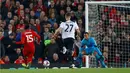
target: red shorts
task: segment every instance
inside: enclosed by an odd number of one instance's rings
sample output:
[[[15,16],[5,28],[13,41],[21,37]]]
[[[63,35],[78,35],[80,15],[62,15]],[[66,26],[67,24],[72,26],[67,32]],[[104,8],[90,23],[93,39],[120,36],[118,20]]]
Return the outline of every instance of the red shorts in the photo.
[[[33,57],[35,52],[35,49],[27,48],[29,49],[25,48],[23,50],[23,56],[28,57]]]

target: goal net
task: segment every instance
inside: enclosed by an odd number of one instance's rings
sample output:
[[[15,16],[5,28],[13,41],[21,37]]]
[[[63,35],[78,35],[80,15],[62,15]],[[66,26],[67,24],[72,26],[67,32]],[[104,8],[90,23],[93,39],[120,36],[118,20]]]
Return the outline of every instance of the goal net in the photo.
[[[86,16],[85,15],[86,20],[85,27],[87,29],[85,30],[90,32],[91,36],[95,38],[98,45],[98,46],[102,52],[105,58],[105,63],[109,66],[107,67],[121,68],[126,67],[130,67],[130,1],[93,1],[91,2],[86,2],[85,5],[86,6],[85,10]],[[95,58],[93,56],[89,56],[89,67],[96,67]],[[88,62],[85,64],[88,65]]]

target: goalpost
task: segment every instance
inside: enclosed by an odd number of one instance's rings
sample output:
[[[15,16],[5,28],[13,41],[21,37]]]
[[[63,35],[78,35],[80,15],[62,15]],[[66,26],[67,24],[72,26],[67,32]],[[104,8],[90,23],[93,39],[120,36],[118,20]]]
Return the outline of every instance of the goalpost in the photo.
[[[90,32],[91,36],[95,38],[98,45],[98,46],[102,52],[105,57],[106,60],[105,61],[109,68],[110,67],[117,67],[115,68],[124,67],[130,67],[130,1],[86,1],[85,4],[85,30],[86,32]],[[91,68],[95,67],[95,61],[93,57],[94,56],[86,56],[86,62],[85,67],[87,68]]]

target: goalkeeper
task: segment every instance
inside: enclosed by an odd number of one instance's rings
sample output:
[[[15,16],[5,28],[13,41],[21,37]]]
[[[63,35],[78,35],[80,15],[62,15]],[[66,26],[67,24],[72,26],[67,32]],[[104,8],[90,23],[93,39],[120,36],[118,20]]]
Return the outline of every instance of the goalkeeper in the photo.
[[[80,62],[79,63],[78,67],[82,67],[82,56],[85,55],[89,55],[94,54],[94,55],[96,59],[97,67],[100,61],[100,63],[102,68],[106,68],[107,67],[104,62],[104,58],[101,52],[97,46],[96,41],[93,39],[95,38],[89,37],[89,33],[87,32],[84,33],[84,38],[81,42],[81,47],[79,51],[79,54],[76,61]]]

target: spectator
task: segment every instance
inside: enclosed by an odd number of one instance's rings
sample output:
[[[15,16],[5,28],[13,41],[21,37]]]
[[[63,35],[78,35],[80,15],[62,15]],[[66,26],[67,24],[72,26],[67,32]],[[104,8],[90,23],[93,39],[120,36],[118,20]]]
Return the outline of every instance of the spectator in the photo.
[[[16,1],[16,5],[17,9],[20,7],[20,2],[18,1]],[[17,12],[17,10],[15,11]]]
[[[102,41],[105,42],[111,42],[111,38],[106,35],[105,35]]]
[[[51,1],[49,7],[48,5],[48,9],[52,8],[56,9],[55,2],[53,1]]]
[[[0,33],[0,58],[2,58],[5,54],[5,50],[3,40],[4,36],[3,35],[3,30],[1,28]]]
[[[10,24],[13,26],[12,29],[14,32],[15,27],[14,23],[15,25],[14,20],[10,20]]]
[[[38,58],[38,64],[43,64],[43,59],[42,58]]]
[[[30,25],[32,30],[33,30],[38,33],[37,27],[35,23],[35,19],[30,19],[30,24],[32,25]]]
[[[3,59],[4,63],[6,64],[10,64],[10,61],[9,56],[6,55]]]
[[[13,1],[10,1],[10,5],[8,9],[8,11],[12,12],[12,16],[13,15],[15,14],[16,4],[15,6],[15,1],[11,0]]]
[[[36,11],[37,8],[38,10],[39,6],[43,12],[44,11],[46,14],[47,10],[47,9],[43,4],[42,0],[39,0],[37,5],[34,7],[34,11]]]
[[[78,19],[82,17],[83,13],[83,6],[79,4],[78,7],[78,11],[75,12],[76,18]]]
[[[65,5],[65,0],[60,0],[60,3],[56,5],[56,10],[58,13],[59,15],[60,13],[59,14],[60,10],[62,10],[66,8]]]
[[[72,3],[71,0],[67,0],[66,3],[66,7],[70,7],[71,8],[72,7]]]
[[[8,25],[8,31],[7,29],[4,33],[4,36],[7,37],[11,34],[14,33],[13,30],[13,25],[11,24]]]
[[[30,14],[30,9],[29,8],[25,8],[25,16],[29,16]]]
[[[38,19],[40,17],[41,9],[40,7],[36,10],[35,15]]]
[[[57,15],[56,10],[54,8],[50,8],[48,12],[48,15],[51,15],[53,12],[56,16]]]
[[[26,15],[25,18],[25,24],[29,24],[29,20],[30,20],[28,15]]]
[[[50,33],[48,28],[46,27],[45,27],[43,35],[44,35],[44,40],[49,40],[51,37],[51,33]]]
[[[84,37],[83,34],[85,30],[84,25],[82,21],[82,19],[78,19],[78,24],[80,31],[81,35],[81,39]]]
[[[77,16],[76,18],[74,11],[71,11],[71,19],[72,21],[76,21],[77,20]]]
[[[108,46],[104,46],[103,53],[104,58],[105,56],[105,62],[107,65],[108,61]]]
[[[59,57],[57,53],[54,53],[53,56],[53,63],[59,63]]]
[[[25,17],[24,10],[20,10],[19,19],[22,19],[20,20],[25,19]]]
[[[19,22],[18,17],[16,15],[13,17],[14,23],[14,25],[17,25]]]
[[[7,26],[12,18],[12,13],[10,12],[8,12],[7,16],[5,20],[6,20],[6,21]]]
[[[24,7],[25,6],[21,5],[20,6],[17,10],[17,14],[20,18],[24,17]]]
[[[16,30],[19,29],[21,29],[25,27],[24,20],[20,20],[19,24],[16,25]]]
[[[18,57],[22,55],[21,48],[17,48],[15,49],[16,53],[16,57]]]
[[[108,34],[112,41],[115,41],[116,35],[116,33],[110,28],[108,28]]]
[[[54,23],[53,28],[54,29],[50,32],[54,32],[58,29],[59,25],[56,23]]]
[[[60,15],[56,17],[58,18],[56,20],[58,21],[56,21],[59,25],[60,23],[65,21],[65,17],[64,14],[65,16],[65,11],[64,10],[60,10]]]
[[[50,45],[49,43],[46,47],[47,54],[46,55],[49,61],[52,62],[53,62],[53,56],[54,54],[59,52],[59,48],[57,43],[56,43],[54,39],[51,39]]]
[[[42,23],[44,21],[45,13],[44,11],[41,11],[40,16],[39,18]]]
[[[43,21],[42,20],[40,24],[42,28],[40,29],[43,31],[44,31],[44,27],[48,26],[46,25],[50,23],[48,20],[48,17],[46,16],[44,16]],[[42,33],[43,33],[43,32],[42,31]]]
[[[36,27],[39,34],[41,32],[40,21],[41,20],[37,19],[36,19],[35,23],[36,21]]]
[[[3,5],[1,1],[0,3],[0,14],[2,15],[2,19],[6,19],[8,11],[8,9],[4,4]]]
[[[66,12],[71,12],[71,7],[66,7]]]
[[[15,35],[16,34],[12,33],[10,35],[4,38],[5,53],[7,55],[11,55],[15,53],[14,48],[15,48],[14,45],[16,44],[13,44],[14,39]]]
[[[51,27],[53,27],[54,23],[56,22],[56,18],[54,13],[51,13],[50,16],[51,17],[47,20],[51,23]]]
[[[34,10],[34,6],[33,8],[34,4],[32,3],[29,4],[29,9],[32,10]]]
[[[30,11],[30,19],[37,19],[36,15],[35,17],[35,12],[34,11]]]
[[[15,64],[20,64],[25,63],[24,58],[23,60],[23,56],[19,56],[17,60],[14,61]]]

